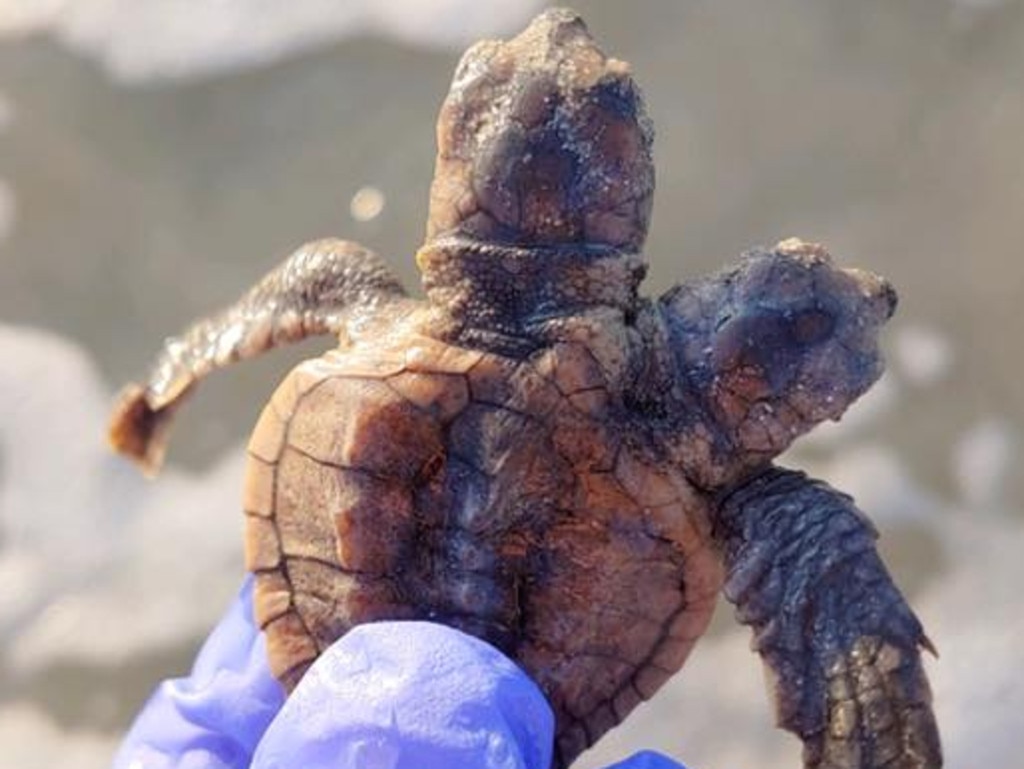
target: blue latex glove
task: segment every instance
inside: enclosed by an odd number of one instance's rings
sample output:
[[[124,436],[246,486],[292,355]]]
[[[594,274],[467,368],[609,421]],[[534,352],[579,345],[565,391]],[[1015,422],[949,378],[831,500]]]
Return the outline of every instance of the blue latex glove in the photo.
[[[539,689],[517,666],[488,644],[445,626],[423,622],[382,622],[357,627],[323,653],[287,701],[268,669],[263,638],[251,617],[252,580],[246,582],[236,603],[207,640],[189,677],[163,683],[143,708],[117,754],[113,769],[426,769],[549,769],[553,737],[553,714]],[[646,751],[608,769],[686,769],[678,763]]]

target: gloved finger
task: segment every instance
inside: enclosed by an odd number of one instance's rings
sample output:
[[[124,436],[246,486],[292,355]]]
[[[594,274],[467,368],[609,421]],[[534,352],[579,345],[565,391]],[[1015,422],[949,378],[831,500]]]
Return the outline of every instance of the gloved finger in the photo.
[[[641,751],[623,761],[607,767],[606,769],[687,769],[684,765],[673,760],[665,756],[652,751]]]
[[[206,641],[188,677],[163,682],[140,712],[116,755],[114,769],[248,769],[253,752],[268,725],[284,701],[283,689],[269,672],[263,638],[254,622],[252,612],[252,579],[248,578],[234,604]]]
[[[550,769],[553,740],[554,715],[540,690],[514,663],[488,644],[452,628],[425,622],[381,622],[356,627],[321,655],[301,681],[267,731],[254,756],[252,769],[364,769],[373,765],[395,769],[450,769],[454,767],[477,767],[481,769]]]

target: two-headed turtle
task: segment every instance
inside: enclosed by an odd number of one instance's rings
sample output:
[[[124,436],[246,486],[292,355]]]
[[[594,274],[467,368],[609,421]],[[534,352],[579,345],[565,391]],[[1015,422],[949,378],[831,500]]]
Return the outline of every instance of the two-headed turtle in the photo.
[[[732,601],[768,668],[780,725],[802,737],[806,766],[854,769],[938,769],[940,748],[919,650],[929,643],[876,553],[874,528],[849,497],[771,461],[817,422],[836,418],[881,375],[877,337],[897,302],[890,284],[870,273],[837,267],[823,247],[793,239],[745,255],[738,265],[650,300],[637,292],[646,269],[642,253],[654,188],[651,124],[626,64],[603,56],[575,14],[548,10],[511,42],[481,42],[465,53],[439,117],[437,163],[425,244],[417,254],[427,298],[414,301],[375,254],[349,241],[321,240],[300,248],[233,306],[168,341],[147,383],[128,387],[112,419],[112,443],[153,471],[160,465],[170,415],[199,379],[220,366],[314,334],[336,334],[340,346],[292,370],[265,407],[250,441],[244,495],[247,567],[256,574],[255,607],[275,676],[290,690],[321,651],[359,622],[416,617],[445,623],[487,640],[519,662],[545,692],[557,716],[556,765],[565,766],[677,672],[707,625],[720,590]]]

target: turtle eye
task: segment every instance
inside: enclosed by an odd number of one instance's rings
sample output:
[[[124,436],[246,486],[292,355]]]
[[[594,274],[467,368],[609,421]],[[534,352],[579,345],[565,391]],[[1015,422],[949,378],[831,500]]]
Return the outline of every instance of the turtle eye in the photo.
[[[822,341],[831,335],[835,326],[835,320],[831,314],[819,308],[811,308],[795,313],[789,320],[790,332],[793,339],[801,345],[811,345]]]
[[[777,363],[788,347],[792,346],[789,340],[790,335],[785,320],[780,314],[772,312],[761,313],[731,317],[716,328],[713,358],[713,365],[720,370],[741,366],[754,366],[760,368]]]

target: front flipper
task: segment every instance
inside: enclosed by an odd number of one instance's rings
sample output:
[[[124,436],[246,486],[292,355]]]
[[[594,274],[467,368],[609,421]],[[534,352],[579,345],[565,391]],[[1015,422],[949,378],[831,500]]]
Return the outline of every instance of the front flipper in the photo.
[[[941,749],[919,648],[933,650],[919,622],[892,581],[874,547],[877,532],[847,496],[800,473],[773,468],[722,499],[715,533],[724,552],[728,573],[724,594],[736,605],[738,620],[754,628],[754,644],[771,675],[779,725],[798,734],[804,742],[804,762],[806,769],[938,769],[942,764]]]
[[[131,383],[122,392],[112,414],[108,434],[112,448],[139,463],[147,474],[155,474],[162,463],[171,419],[179,405],[201,379],[214,370],[260,354],[280,345],[299,341],[309,336],[340,332],[347,316],[353,310],[369,311],[379,305],[405,297],[405,292],[398,279],[376,254],[353,242],[326,238],[300,247],[234,304],[217,314],[198,320],[179,336],[167,339],[145,384]]]

